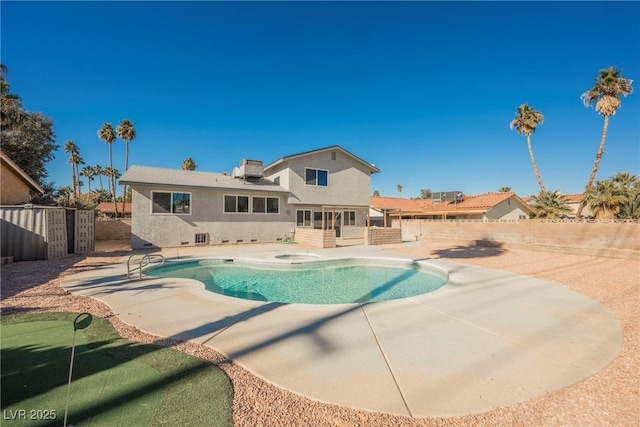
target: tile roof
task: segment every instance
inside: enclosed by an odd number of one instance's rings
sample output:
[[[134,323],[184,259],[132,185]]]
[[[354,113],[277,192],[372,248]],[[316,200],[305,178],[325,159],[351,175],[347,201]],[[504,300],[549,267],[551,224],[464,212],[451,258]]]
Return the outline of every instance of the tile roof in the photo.
[[[524,209],[532,210],[524,201],[512,192],[506,193],[488,193],[477,195],[471,195],[465,196],[463,201],[458,203],[451,201],[436,204],[430,199],[409,199],[373,196],[371,199],[371,207],[381,209],[394,210],[409,214],[435,215],[450,214],[477,213],[484,213],[506,200],[513,197],[521,202]]]
[[[258,180],[245,180],[231,177],[227,174],[195,171],[189,171],[177,169],[159,168],[134,165],[125,172],[119,181],[122,184],[144,184],[157,186],[184,187],[211,189],[223,189],[287,193],[289,192],[279,185],[267,180],[262,179]]]
[[[114,202],[101,202],[96,206],[96,210],[103,213],[115,213]],[[131,203],[126,202],[124,208],[124,213],[131,213]],[[122,211],[122,202],[117,202],[118,213]]]
[[[371,196],[370,207],[374,208],[400,211],[407,212],[421,212],[429,205],[433,204],[431,200],[427,199],[410,199],[390,197]]]

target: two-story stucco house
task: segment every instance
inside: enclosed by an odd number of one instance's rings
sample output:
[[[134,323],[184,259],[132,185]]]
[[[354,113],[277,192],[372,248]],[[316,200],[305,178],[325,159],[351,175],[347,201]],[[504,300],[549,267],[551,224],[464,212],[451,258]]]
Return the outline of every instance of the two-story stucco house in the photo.
[[[120,184],[132,186],[132,248],[181,246],[186,245],[261,242],[274,242],[290,239],[298,241],[313,238],[310,234],[324,231],[334,238],[363,237],[369,208],[370,190],[370,175],[379,171],[376,167],[339,146],[333,146],[280,158],[265,167],[259,161],[245,160],[231,174],[191,171],[133,166],[121,177]]]

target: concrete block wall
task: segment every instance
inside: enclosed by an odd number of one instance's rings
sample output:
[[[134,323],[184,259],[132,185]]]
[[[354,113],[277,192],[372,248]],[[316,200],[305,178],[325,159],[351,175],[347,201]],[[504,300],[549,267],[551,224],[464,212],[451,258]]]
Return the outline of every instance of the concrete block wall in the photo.
[[[399,228],[370,228],[365,230],[364,234],[365,236],[365,245],[371,245],[394,244],[402,242],[402,230]]]
[[[324,230],[308,228],[295,228],[295,236],[294,240],[298,243],[308,246],[318,248],[336,248],[336,241],[335,230]]]
[[[634,257],[640,254],[640,222],[600,221],[590,222],[534,220],[485,222],[479,221],[466,221],[402,220],[402,239],[409,240],[451,239],[465,241],[473,241],[486,244],[517,245],[533,249],[548,250],[601,256]],[[401,225],[394,221],[394,227]]]
[[[131,240],[131,219],[105,220],[96,219],[95,224],[95,241],[108,240]]]

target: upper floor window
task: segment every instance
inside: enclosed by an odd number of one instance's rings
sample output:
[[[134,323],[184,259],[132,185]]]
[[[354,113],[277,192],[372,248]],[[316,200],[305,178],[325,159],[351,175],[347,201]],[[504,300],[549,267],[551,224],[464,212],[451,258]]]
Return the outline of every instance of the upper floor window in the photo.
[[[229,195],[224,195],[224,213],[249,213],[249,196]]]
[[[191,193],[163,192],[152,192],[152,214],[159,214],[166,213],[171,214],[190,214],[191,200]]]
[[[306,185],[328,187],[328,170],[309,168],[305,168],[305,181]]]

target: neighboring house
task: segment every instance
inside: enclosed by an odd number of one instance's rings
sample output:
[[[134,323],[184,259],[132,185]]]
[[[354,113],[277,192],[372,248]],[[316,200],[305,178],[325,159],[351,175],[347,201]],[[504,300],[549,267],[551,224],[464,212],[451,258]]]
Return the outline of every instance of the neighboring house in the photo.
[[[101,202],[96,206],[96,210],[100,216],[105,217],[109,217],[114,218],[116,214],[116,207],[114,206],[114,202]],[[124,205],[124,212],[122,202],[117,202],[117,209],[119,216],[123,216],[125,218],[131,218],[131,203],[127,202]]]
[[[528,219],[533,210],[519,197],[512,192],[506,193],[501,192],[467,196],[461,196],[459,200],[454,200],[435,202],[431,199],[416,199],[412,200],[387,197],[371,197],[371,208],[379,212],[384,216],[387,216],[387,223],[391,218],[410,219],[465,219],[488,220],[513,220]]]
[[[44,189],[15,163],[2,151],[0,151],[0,158],[1,162],[0,171],[1,186],[0,197],[0,205],[17,205],[29,203],[34,193],[44,194]]]
[[[379,172],[377,168],[339,146],[333,146],[280,158],[263,168],[261,161],[243,160],[231,175],[226,174],[133,166],[121,177],[120,184],[132,186],[132,248],[250,242],[274,242],[295,238],[296,230],[317,229],[334,230],[337,237],[363,237],[369,205],[370,175]]]

